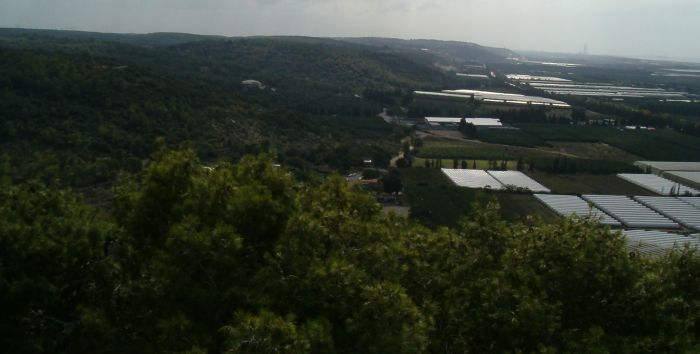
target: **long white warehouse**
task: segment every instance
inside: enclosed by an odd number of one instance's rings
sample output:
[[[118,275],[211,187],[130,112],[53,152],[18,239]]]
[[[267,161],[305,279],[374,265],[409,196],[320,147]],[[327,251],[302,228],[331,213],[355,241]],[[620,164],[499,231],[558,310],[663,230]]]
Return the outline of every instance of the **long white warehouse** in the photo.
[[[443,90],[442,93],[451,94],[462,95],[466,97],[474,97],[475,100],[482,100],[488,102],[492,102],[532,104],[538,104],[549,105],[559,107],[570,107],[570,105],[562,101],[536,96],[528,96],[520,94],[485,91],[465,89],[460,89],[458,90]]]
[[[441,98],[464,101],[482,101],[488,103],[493,103],[525,106],[530,105],[545,107],[564,108],[568,109],[572,107],[565,102],[548,98],[518,94],[475,90],[461,89],[459,90],[444,90],[440,92],[414,91],[415,95],[419,97]]]
[[[508,189],[509,185],[515,188],[526,189],[533,192],[548,193],[552,191],[523,173],[518,171],[486,171]]]
[[[511,80],[522,81],[530,81],[553,82],[558,82],[562,83],[571,82],[571,80],[561,78],[557,77],[545,76],[533,76],[525,74],[507,74],[506,77]]]
[[[498,190],[504,189],[503,185],[484,170],[454,169],[442,169],[443,173],[458,186],[470,188],[484,188]]]
[[[624,224],[628,228],[639,228],[679,229],[680,225],[664,216],[632,199],[625,196],[613,195],[583,195],[582,197],[593,204],[600,209],[609,214]]]
[[[621,223],[596,207],[591,205],[580,197],[571,195],[534,194],[534,196],[556,213],[565,217],[573,216],[586,217],[591,217],[599,220],[600,224],[618,227],[623,225]]]
[[[656,193],[662,195],[696,195],[700,194],[700,191],[659,176],[650,174],[618,174],[618,177]]]
[[[477,127],[499,127],[503,126],[503,125],[499,118],[470,118],[448,117],[426,117],[425,120],[430,125],[453,125],[458,126],[464,118],[465,123],[472,124]]]
[[[668,171],[664,173],[664,176],[675,181],[685,184],[693,188],[700,188],[700,171]]]
[[[637,161],[634,165],[639,167],[645,170],[648,169],[653,173],[659,173],[667,171],[700,171],[700,162],[685,162],[663,161]]]

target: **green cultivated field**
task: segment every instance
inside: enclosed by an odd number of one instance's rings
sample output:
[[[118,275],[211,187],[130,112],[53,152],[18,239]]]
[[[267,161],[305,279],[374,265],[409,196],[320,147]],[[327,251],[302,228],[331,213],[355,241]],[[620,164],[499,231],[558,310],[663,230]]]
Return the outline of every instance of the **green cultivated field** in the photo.
[[[444,226],[456,226],[460,218],[468,214],[472,209],[473,203],[477,200],[486,201],[493,197],[487,195],[486,191],[469,189],[456,187],[440,170],[424,168],[409,168],[400,170],[405,192],[411,207],[411,218],[431,227]]]
[[[400,170],[405,192],[411,207],[411,218],[420,222],[429,227],[454,226],[458,224],[460,218],[470,213],[475,202],[482,204],[495,200],[501,204],[501,214],[505,219],[510,221],[523,220],[529,216],[539,217],[546,221],[553,221],[556,217],[547,207],[538,202],[531,194],[515,194],[457,187],[438,169],[424,168],[407,168]]]
[[[627,131],[612,127],[531,124],[518,125],[525,131],[547,141],[597,142],[603,142],[616,147],[643,158],[653,160],[684,161],[700,161],[700,138],[665,129],[653,131]]]
[[[517,160],[519,157],[528,158],[549,157],[558,155],[557,154],[538,150],[515,146],[506,146],[487,144],[465,140],[463,141],[448,139],[430,138],[424,140],[424,146],[418,149],[418,157],[451,159],[455,158],[464,159],[499,160]]]
[[[500,168],[500,161],[511,161],[508,165],[508,169],[516,169],[515,161],[522,157],[524,164],[524,170],[529,170],[531,161],[535,171],[540,171],[552,173],[572,174],[581,173],[603,174],[628,173],[639,172],[637,168],[627,162],[619,161],[588,159],[575,158],[571,156],[565,157],[550,148],[544,150],[514,146],[495,145],[465,140],[441,139],[426,139],[423,146],[418,151],[418,157],[414,162],[413,167],[425,167],[425,159],[442,159],[444,168],[453,168],[453,159],[458,159],[461,165],[462,160],[468,161],[468,168],[472,168],[474,160],[484,160],[484,162],[477,165],[477,169],[490,169],[488,162],[490,160],[499,162],[496,169]]]
[[[553,151],[557,151],[576,156],[583,159],[598,159],[612,161],[618,161],[630,163],[641,160],[640,157],[608,144],[599,142],[595,143],[587,142],[560,142],[550,142]]]
[[[489,143],[500,144],[529,147],[542,146],[548,146],[546,141],[535,135],[527,133],[521,130],[500,130],[496,129],[490,130],[479,130],[477,133],[477,138],[482,141]]]

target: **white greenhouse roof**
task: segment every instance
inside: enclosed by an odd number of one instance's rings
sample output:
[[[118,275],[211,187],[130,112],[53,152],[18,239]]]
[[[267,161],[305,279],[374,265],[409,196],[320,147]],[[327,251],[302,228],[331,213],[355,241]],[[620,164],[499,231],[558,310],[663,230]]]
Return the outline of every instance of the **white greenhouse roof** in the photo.
[[[428,97],[457,99],[465,101],[470,101],[472,97],[476,100],[487,102],[497,103],[518,104],[525,105],[529,104],[545,106],[550,106],[564,108],[570,108],[570,105],[565,102],[548,98],[533,96],[527,96],[518,94],[472,90],[462,89],[464,90],[444,90],[441,92],[413,91],[417,96]]]
[[[481,79],[489,79],[489,77],[488,75],[480,74],[474,74],[460,73],[455,74],[460,77],[465,77]]]
[[[499,118],[465,118],[466,123],[470,123],[476,126],[483,126],[498,127],[503,126]]]
[[[639,196],[634,199],[649,207],[667,217],[689,228],[696,230],[700,230],[700,209],[680,199],[672,197],[659,197]]]
[[[533,76],[525,74],[509,74],[505,76],[509,79],[521,81],[534,81],[557,82],[571,82],[571,80],[556,77],[546,76]]]
[[[650,167],[658,170],[665,171],[700,171],[700,162],[679,162],[657,161],[638,161],[634,164],[643,167]]]
[[[612,226],[621,226],[621,223],[599,209],[591,205],[580,197],[571,195],[534,194],[534,196],[556,213],[566,217],[576,215],[582,217],[590,216],[599,219],[601,224]]]
[[[700,197],[679,197],[679,199],[694,206],[698,208],[700,208]]]
[[[693,195],[700,194],[700,191],[659,176],[650,174],[618,174],[619,177],[630,182],[661,195],[685,195],[689,193]]]
[[[443,173],[458,186],[470,188],[488,188],[496,190],[501,190],[504,186],[485,171],[483,170],[455,169],[442,169]]]
[[[490,102],[514,103],[518,104],[537,103],[552,105],[559,107],[570,107],[567,103],[552,99],[534,96],[529,96],[518,94],[486,91],[463,89],[458,90],[443,90],[443,94],[457,95],[461,95],[465,97],[470,97],[473,95],[475,99]]]
[[[521,172],[517,171],[488,171],[489,174],[505,186],[514,186],[512,187],[527,189],[533,192],[543,192],[548,193],[552,191],[545,187],[533,179]]]
[[[499,118],[475,118],[441,117],[426,117],[425,120],[430,124],[459,124],[463,118],[467,124],[469,123],[475,126],[490,127],[499,127],[503,126]]]
[[[456,117],[426,117],[425,120],[429,123],[448,123],[459,124],[462,118]]]
[[[625,237],[628,247],[638,250],[641,253],[650,256],[663,256],[668,252],[675,249],[682,249],[687,243],[692,247],[700,248],[700,241],[690,237],[661,231],[637,230],[626,230],[622,232]]]
[[[700,171],[666,171],[666,174],[669,175],[677,177],[681,179],[689,181],[695,183],[700,184]]]
[[[418,96],[440,97],[443,98],[453,98],[463,100],[469,100],[470,96],[466,95],[456,94],[452,94],[440,92],[417,91],[416,91],[413,92]]]
[[[597,207],[615,218],[624,224],[627,228],[646,228],[675,229],[680,228],[680,225],[664,216],[634,200],[625,196],[613,195],[583,195],[583,198],[592,203]]]

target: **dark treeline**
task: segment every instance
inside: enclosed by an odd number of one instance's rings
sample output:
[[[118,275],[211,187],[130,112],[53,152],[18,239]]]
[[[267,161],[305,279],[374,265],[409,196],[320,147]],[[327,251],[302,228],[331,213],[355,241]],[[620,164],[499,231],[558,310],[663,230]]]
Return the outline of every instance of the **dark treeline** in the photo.
[[[563,220],[555,224],[509,224],[499,219],[497,207],[478,208],[456,228],[432,230],[382,213],[372,196],[350,189],[340,177],[301,187],[268,157],[245,157],[237,165],[223,164],[205,170],[192,152],[160,150],[142,174],[124,178],[116,188],[113,210],[107,214],[87,207],[71,193],[52,190],[35,183],[13,186],[4,181],[0,193],[0,258],[2,265],[0,276],[0,351],[10,353],[194,353],[217,352],[250,353],[439,353],[451,352],[592,353],[672,353],[697,351],[700,328],[700,257],[689,250],[653,260],[627,251],[623,237],[586,220]]]
[[[579,173],[586,174],[596,174],[605,175],[621,173],[638,173],[642,172],[639,168],[629,163],[618,161],[600,160],[578,159],[562,157],[563,158],[543,158],[529,159],[526,164],[529,171],[536,171],[557,174],[575,174]]]
[[[549,94],[543,91],[524,86],[520,88],[526,93],[565,101],[574,107],[574,121],[586,121],[585,109],[606,115],[617,120],[617,125],[635,125],[661,128],[670,127],[676,130],[696,136],[700,135],[700,116],[697,103],[677,102],[660,102],[656,99],[633,99],[617,102],[606,99],[599,98]],[[639,86],[646,86],[642,83],[634,82]],[[688,89],[692,92],[688,87],[679,89]]]

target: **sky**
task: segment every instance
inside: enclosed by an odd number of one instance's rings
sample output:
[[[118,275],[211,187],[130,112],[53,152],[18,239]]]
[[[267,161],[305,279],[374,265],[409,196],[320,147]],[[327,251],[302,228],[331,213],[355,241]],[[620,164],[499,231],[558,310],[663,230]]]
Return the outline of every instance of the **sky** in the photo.
[[[685,59],[700,60],[700,0],[363,0],[0,0],[0,27],[42,28],[127,33],[179,32],[233,36],[260,35],[297,35],[327,37],[365,36],[456,40],[512,49],[573,53],[581,53],[587,44],[588,53],[637,57]]]

